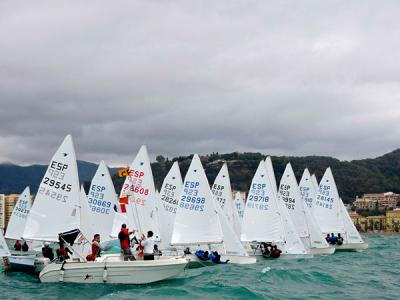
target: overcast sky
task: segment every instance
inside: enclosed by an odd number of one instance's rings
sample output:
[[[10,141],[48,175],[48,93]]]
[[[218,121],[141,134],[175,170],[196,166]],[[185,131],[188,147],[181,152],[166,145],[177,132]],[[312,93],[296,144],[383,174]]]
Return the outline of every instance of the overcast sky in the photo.
[[[132,161],[141,144],[146,144],[153,158],[158,154],[170,157],[194,153],[259,151],[266,154],[281,155],[327,155],[345,159],[354,159],[378,156],[400,147],[400,1],[126,1],[2,1],[0,5],[0,162],[9,161],[20,164],[47,163],[66,134],[73,134],[78,159],[96,162],[102,159],[112,165],[121,165]]]

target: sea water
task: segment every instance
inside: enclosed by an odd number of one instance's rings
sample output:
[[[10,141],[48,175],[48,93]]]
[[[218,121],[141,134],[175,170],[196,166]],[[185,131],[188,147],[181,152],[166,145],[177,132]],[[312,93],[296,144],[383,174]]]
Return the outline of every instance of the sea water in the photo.
[[[145,285],[70,284],[65,283],[41,284],[37,277],[19,273],[0,273],[0,299],[89,299],[173,299],[177,298],[188,299],[327,299],[400,299],[400,236],[372,236],[364,238],[369,244],[369,249],[362,252],[338,252],[330,256],[315,257],[311,259],[293,260],[260,260],[257,264],[248,266],[230,265],[221,265],[199,269],[187,270],[178,278],[162,282]]]

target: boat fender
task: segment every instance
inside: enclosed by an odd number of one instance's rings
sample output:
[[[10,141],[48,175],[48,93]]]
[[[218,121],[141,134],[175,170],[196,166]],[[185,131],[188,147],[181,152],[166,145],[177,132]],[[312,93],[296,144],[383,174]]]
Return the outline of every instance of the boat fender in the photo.
[[[63,282],[64,276],[64,268],[65,260],[62,264],[61,269],[60,267],[59,282]]]
[[[107,268],[108,267],[104,266],[103,275],[103,282],[106,283],[107,282],[107,278],[108,274]]]

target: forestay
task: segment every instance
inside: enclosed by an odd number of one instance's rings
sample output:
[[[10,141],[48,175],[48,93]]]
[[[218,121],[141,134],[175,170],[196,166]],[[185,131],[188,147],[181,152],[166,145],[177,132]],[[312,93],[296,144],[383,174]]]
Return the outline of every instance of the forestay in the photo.
[[[179,196],[182,191],[183,184],[179,166],[177,161],[175,161],[165,178],[162,185],[159,197],[158,214],[158,218],[160,225],[161,239],[163,243],[163,247],[167,247],[167,246],[171,241],[174,222],[179,200]]]
[[[96,233],[100,234],[103,242],[110,240],[110,233],[112,229],[115,214],[114,207],[117,203],[117,198],[114,186],[107,166],[104,161],[101,161],[95,174],[92,180],[88,195],[88,203],[90,208],[91,216],[94,224],[96,224]]]
[[[28,216],[23,236],[25,239],[51,241],[58,241],[58,234],[60,233],[79,228],[79,219],[76,212],[80,194],[78,174],[75,152],[71,135],[67,135],[63,142],[54,155],[51,160],[44,176],[40,184],[35,200]]]
[[[245,207],[241,233],[241,240],[244,242],[250,242],[254,241],[263,242],[272,242],[276,243],[285,241],[285,236],[276,196],[268,176],[265,162],[262,160],[259,165],[251,183],[250,189]]]
[[[312,181],[311,176],[307,168],[306,168],[303,173],[299,186],[300,190],[300,194],[302,199],[310,210],[312,213],[313,205],[316,200],[316,192],[315,187]]]
[[[316,200],[314,208],[314,215],[323,233],[344,233],[344,226],[343,222],[341,218],[340,207],[340,201],[339,196],[335,182],[330,168],[327,168],[326,172],[320,182],[319,189]]]
[[[208,181],[201,163],[199,156],[195,153],[185,178],[182,191],[179,198],[179,205],[177,209],[172,236],[171,244],[176,245],[186,245],[215,244],[222,243],[223,238],[222,231],[217,211],[217,205],[213,198]]]
[[[146,146],[143,145],[140,149],[133,162],[130,169],[131,175],[127,176],[122,188],[121,191],[120,198],[129,196],[129,203],[127,206],[127,215],[130,228],[136,229],[141,233],[146,233],[150,230],[154,232],[155,236],[159,236],[159,230],[156,225],[155,206],[155,190],[153,176]]]
[[[235,232],[238,237],[240,234],[240,224],[236,218],[235,220],[234,213],[234,203],[232,197],[232,193],[229,174],[226,162],[224,163],[221,168],[216,178],[212,187],[212,193],[215,199],[220,206],[222,212],[225,216],[228,222]]]
[[[19,240],[22,238],[26,223],[27,217],[31,208],[31,198],[29,186],[27,186],[19,197],[17,202],[13,210],[10,220],[8,224],[7,229],[5,236],[8,239],[12,239]]]

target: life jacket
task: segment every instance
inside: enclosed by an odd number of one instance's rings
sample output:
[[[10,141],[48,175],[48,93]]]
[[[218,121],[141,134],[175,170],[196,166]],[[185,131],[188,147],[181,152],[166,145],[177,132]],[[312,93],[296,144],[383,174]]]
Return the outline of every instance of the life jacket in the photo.
[[[120,245],[121,249],[125,249],[130,247],[129,242],[129,232],[127,228],[121,228],[121,230],[118,236],[118,237],[120,241]]]
[[[92,255],[95,257],[99,257],[100,255],[100,247],[99,247],[94,243],[92,241]]]
[[[22,247],[20,243],[17,241],[14,246],[14,249],[17,251],[21,250],[21,246]]]
[[[142,245],[142,241],[139,241],[138,252],[138,256],[144,256],[144,246]]]

